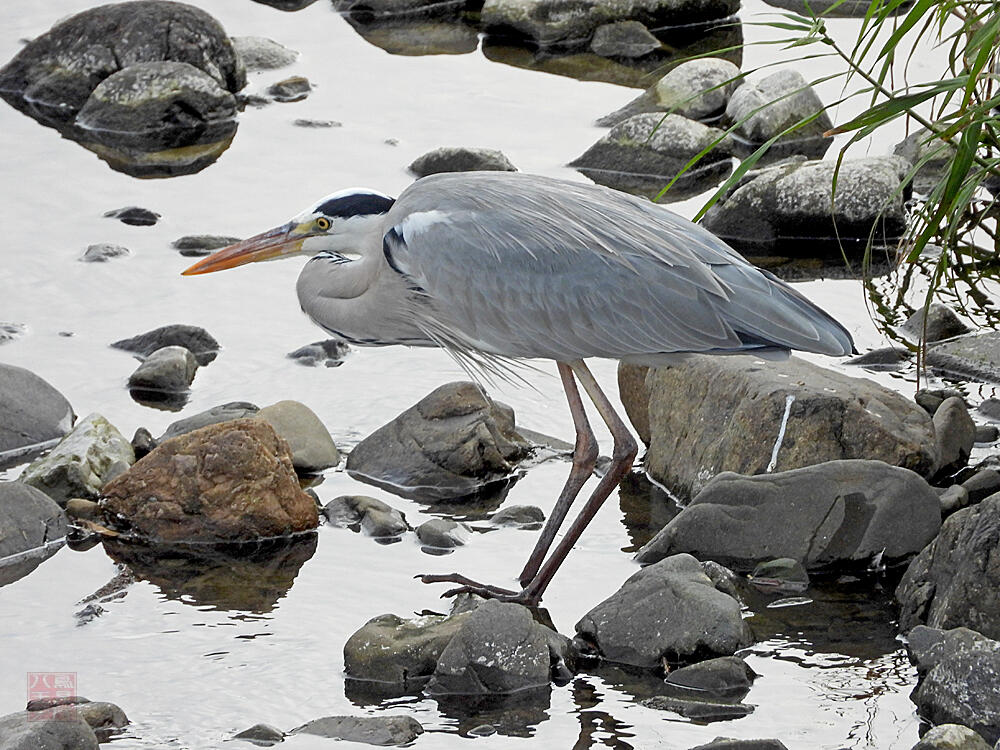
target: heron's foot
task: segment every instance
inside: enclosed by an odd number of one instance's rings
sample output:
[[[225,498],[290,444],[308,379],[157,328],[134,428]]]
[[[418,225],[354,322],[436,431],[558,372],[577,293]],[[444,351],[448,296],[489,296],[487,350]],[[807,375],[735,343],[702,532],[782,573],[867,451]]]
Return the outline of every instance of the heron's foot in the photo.
[[[494,599],[498,601],[518,603],[530,607],[537,607],[540,597],[528,587],[519,592],[514,591],[487,584],[481,584],[457,573],[451,574],[427,574],[415,576],[425,583],[435,583],[444,582],[461,584],[457,587],[448,590],[442,594],[442,598],[447,598],[465,594],[472,594],[483,598]]]

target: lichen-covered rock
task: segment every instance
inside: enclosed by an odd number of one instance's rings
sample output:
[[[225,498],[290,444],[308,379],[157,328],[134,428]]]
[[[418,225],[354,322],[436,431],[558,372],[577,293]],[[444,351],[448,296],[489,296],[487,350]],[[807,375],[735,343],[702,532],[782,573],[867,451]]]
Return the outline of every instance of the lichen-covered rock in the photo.
[[[88,246],[80,260],[83,262],[107,262],[115,258],[122,257],[127,257],[132,254],[131,250],[124,246],[111,243],[96,243]]]
[[[991,746],[975,731],[959,724],[948,723],[939,725],[931,728],[923,735],[918,743],[911,748],[911,750],[993,750]]]
[[[40,489],[63,507],[70,498],[97,499],[104,484],[129,468],[135,461],[135,455],[130,442],[109,422],[101,415],[94,413],[79,421],[72,431],[45,456],[34,461],[21,474],[20,481]]]
[[[528,455],[529,446],[515,430],[512,410],[488,399],[475,384],[460,381],[439,387],[415,405],[359,443],[348,457],[346,467],[351,476],[385,487],[391,491],[411,493],[426,499],[451,499],[471,494],[490,482],[505,479],[512,473],[518,462]]]
[[[308,734],[343,740],[350,742],[382,746],[410,744],[424,731],[422,725],[410,716],[330,716],[313,720],[292,730],[291,734]]]
[[[441,147],[420,156],[409,165],[408,169],[419,177],[440,173],[467,171],[518,171],[510,161],[501,151],[483,148],[459,147]]]
[[[313,529],[319,524],[316,502],[299,487],[288,446],[264,420],[246,419],[212,425],[166,441],[105,487],[102,507],[107,523],[150,540],[234,542],[282,536]]]
[[[75,417],[72,407],[63,395],[43,379],[26,369],[6,364],[0,362],[0,470],[39,453],[52,441],[59,439],[71,430]]]
[[[232,37],[233,45],[247,71],[271,70],[288,66],[295,62],[299,56],[298,52],[268,38],[256,36]]]

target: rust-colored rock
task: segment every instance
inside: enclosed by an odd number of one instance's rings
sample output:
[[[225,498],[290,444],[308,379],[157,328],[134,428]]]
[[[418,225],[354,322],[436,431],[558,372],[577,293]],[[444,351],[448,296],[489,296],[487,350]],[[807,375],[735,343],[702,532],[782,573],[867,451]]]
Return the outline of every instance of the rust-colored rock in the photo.
[[[288,445],[262,420],[244,419],[214,424],[166,441],[124,473],[103,487],[102,510],[109,524],[152,540],[234,542],[286,535],[317,528],[319,515],[314,500],[301,489],[296,478]]]

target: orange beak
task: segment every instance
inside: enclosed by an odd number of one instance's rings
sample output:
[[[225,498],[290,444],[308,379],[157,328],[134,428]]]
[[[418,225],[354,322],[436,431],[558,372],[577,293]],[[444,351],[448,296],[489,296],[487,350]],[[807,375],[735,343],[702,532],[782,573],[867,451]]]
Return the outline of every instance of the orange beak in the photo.
[[[224,248],[202,259],[182,272],[182,275],[196,275],[228,269],[252,262],[277,259],[283,256],[296,254],[302,252],[302,243],[310,235],[296,232],[296,224],[289,223]]]

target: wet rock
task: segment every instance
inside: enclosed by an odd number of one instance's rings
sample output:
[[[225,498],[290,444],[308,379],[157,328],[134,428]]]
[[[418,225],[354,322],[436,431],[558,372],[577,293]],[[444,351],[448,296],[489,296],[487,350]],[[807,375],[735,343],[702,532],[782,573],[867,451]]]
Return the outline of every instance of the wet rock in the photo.
[[[313,720],[292,730],[291,734],[309,734],[378,746],[401,745],[413,742],[424,731],[421,724],[411,717],[401,716],[374,717],[368,716],[331,716]]]
[[[28,711],[19,712],[0,717],[0,750],[46,750],[50,748],[81,750],[98,750],[98,740],[94,731],[83,718],[72,714],[67,708],[50,718]]]
[[[193,381],[198,365],[194,355],[187,349],[181,346],[166,346],[151,353],[128,378],[128,388],[167,392],[179,392],[187,390]]]
[[[123,710],[114,703],[97,701],[90,701],[83,698],[83,702],[74,706],[75,710],[84,721],[94,730],[95,734],[100,742],[106,742],[115,734],[127,727],[130,722]]]
[[[504,506],[490,517],[491,522],[497,525],[508,526],[515,526],[527,529],[536,529],[541,527],[545,520],[544,511],[536,506],[525,505]]]
[[[823,137],[823,133],[833,128],[833,124],[817,94],[799,71],[791,69],[784,69],[775,72],[756,82],[745,81],[733,93],[726,106],[725,119],[728,124],[735,125],[736,132],[746,143],[745,151],[747,155],[772,138],[777,137],[777,141],[768,149],[768,157],[773,159],[795,154],[801,154],[815,158],[821,158],[832,143],[832,139]],[[818,114],[816,119],[787,135],[782,136],[783,131],[800,121]]]
[[[962,399],[958,397],[951,397],[944,400],[935,412],[933,418],[937,456],[936,475],[946,476],[966,466],[975,440],[976,427]]]
[[[736,695],[746,695],[757,676],[741,657],[735,656],[727,656],[710,659],[669,672],[664,681],[673,686],[707,693],[721,697]]]
[[[232,37],[233,46],[248,72],[282,68],[292,64],[298,59],[299,53],[271,39],[257,36]]]
[[[694,120],[702,120],[723,112],[730,96],[738,85],[741,74],[739,68],[730,61],[719,58],[702,58],[683,62],[672,69],[644,93],[621,109],[599,119],[596,124],[603,126],[614,126],[631,116],[645,112],[669,112]]]
[[[109,422],[101,415],[94,413],[79,421],[72,431],[64,438],[45,456],[34,461],[21,474],[20,481],[41,490],[63,507],[70,498],[97,499],[104,484],[129,468],[135,461],[134,451],[129,441]]]
[[[0,345],[17,339],[23,336],[27,329],[24,324],[0,322]]]
[[[948,396],[936,390],[928,389],[919,389],[914,395],[914,399],[928,414],[933,415]]]
[[[377,538],[387,538],[398,537],[410,529],[402,513],[376,498],[355,495],[357,496],[340,496],[331,500],[321,511],[329,524],[339,527],[349,527],[357,525],[368,535]]]
[[[752,476],[767,471],[783,471],[838,459],[870,458],[907,468],[926,476],[932,473],[937,460],[931,418],[912,401],[872,381],[848,377],[793,357],[783,362],[760,362],[751,357],[717,357],[695,354],[679,365],[647,371],[643,387],[621,393],[629,416],[646,413],[650,429],[650,441],[644,464],[651,476],[684,498],[696,495],[709,479],[724,470]],[[624,365],[622,371],[636,366]]]
[[[754,706],[748,704],[714,701],[703,699],[681,698],[673,696],[654,696],[640,701],[640,704],[648,708],[672,712],[696,722],[703,723],[733,720],[747,716],[754,711]]]
[[[528,445],[515,430],[512,409],[489,400],[475,384],[460,381],[439,387],[415,405],[359,443],[348,457],[346,468],[351,475],[398,492],[411,492],[428,499],[450,499],[467,495],[494,481],[505,479],[528,453]]]
[[[479,35],[476,27],[453,17],[461,6],[452,2],[432,2],[417,13],[377,16],[373,18],[364,12],[348,16],[347,20],[366,41],[394,55],[419,56],[434,54],[468,54],[476,51],[479,46]],[[369,5],[369,0],[352,3],[358,8]],[[396,139],[386,139],[387,145],[398,145]],[[441,11],[441,17],[431,11],[435,9]],[[365,22],[365,18],[371,18],[370,22]]]
[[[154,226],[162,216],[160,214],[144,208],[132,206],[106,211],[103,216],[109,218],[115,218],[125,224],[135,226]]]
[[[905,204],[910,192],[902,187],[908,170],[905,162],[897,157],[875,156],[844,161],[840,164],[835,205],[832,198],[836,162],[794,159],[749,173],[707,212],[702,222],[704,226],[742,252],[753,254],[777,254],[814,257],[840,251],[836,244],[838,238],[852,257],[859,257],[871,238],[876,245],[893,244],[906,230]]]
[[[259,723],[234,735],[233,739],[245,740],[260,746],[269,746],[283,741],[284,737],[284,733],[280,730],[268,724],[263,723]]]
[[[790,558],[779,558],[759,563],[755,566],[750,576],[750,582],[760,588],[785,591],[802,591],[808,587],[810,579],[804,565],[798,560]]]
[[[939,497],[942,515],[946,516],[970,504],[969,493],[962,485],[953,485],[942,492]]]
[[[409,165],[408,169],[420,177],[438,173],[469,171],[517,171],[516,168],[501,151],[483,148],[461,147],[441,147],[420,156]]]
[[[684,551],[702,559],[712,559],[740,570],[749,570],[762,561],[780,556],[800,561],[808,570],[865,564],[881,553],[889,560],[904,558],[923,549],[936,536],[941,524],[939,499],[929,485],[913,472],[877,461],[850,460],[830,462],[780,473],[743,476],[729,472],[718,475],[635,556],[640,563],[651,563]]]
[[[990,496],[1000,491],[1000,472],[994,469],[983,469],[978,471],[960,484],[968,493],[969,504],[975,504]]]
[[[267,87],[265,93],[278,102],[294,102],[302,100],[306,98],[312,90],[312,86],[307,78],[300,76],[293,76]]]
[[[69,403],[63,395],[47,382],[30,371],[0,362],[0,469],[20,462],[35,455],[71,430],[75,416]]]
[[[132,252],[126,247],[110,243],[96,243],[88,246],[80,260],[84,262],[106,262],[115,258],[131,256]]]
[[[141,537],[162,541],[199,541],[230,542],[288,535],[317,528],[318,522],[317,506],[311,497],[300,489],[292,464],[290,449],[267,422],[257,419],[244,419],[211,425],[167,441],[105,487],[102,506],[107,522]]]
[[[202,327],[180,324],[175,324],[158,328],[130,338],[117,341],[110,345],[114,348],[121,349],[142,356],[147,356],[159,349],[169,346],[180,346],[189,350],[195,357],[200,366],[207,365],[215,359],[220,348],[219,343]]]
[[[140,146],[149,150],[170,148],[217,141],[231,135],[238,109],[235,96],[209,74],[188,63],[171,61],[156,61],[133,64],[105,78],[93,91],[76,116],[76,125],[86,131],[88,140],[113,146],[127,145]]]
[[[994,425],[976,425],[975,440],[975,444],[989,444],[997,441],[1000,437],[1000,430]]]
[[[920,740],[911,750],[992,750],[992,746],[985,741],[981,735],[966,727],[956,724],[944,724],[930,728]]]
[[[171,242],[171,246],[180,251],[180,255],[187,257],[198,257],[210,254],[214,250],[222,248],[238,242],[240,238],[226,236],[208,235],[186,235]]]
[[[988,331],[983,333],[965,335],[941,342],[937,342],[927,347],[926,364],[938,374],[993,383],[1000,383],[1000,332]]]
[[[160,437],[155,440],[157,444],[174,437],[185,434],[209,425],[241,419],[252,418],[256,416],[260,410],[256,405],[248,402],[229,402],[172,423]]]
[[[350,350],[349,346],[346,342],[335,339],[311,343],[287,354],[288,358],[295,359],[298,363],[308,366],[317,366],[322,364],[328,367],[335,367],[343,363],[343,359]]]
[[[338,465],[340,461],[340,454],[329,432],[316,414],[302,403],[296,401],[286,400],[260,409],[256,416],[270,423],[280,437],[287,441],[292,451],[293,464],[297,470],[305,472],[316,472]]]
[[[911,133],[894,147],[894,153],[909,161],[914,166],[921,163],[914,176],[913,181],[914,190],[923,195],[928,195],[936,185],[946,179],[951,169],[956,153],[954,146],[946,143],[942,139],[932,138],[929,130],[922,127]],[[988,188],[995,190],[1000,184],[996,177],[987,176],[985,183]],[[948,128],[948,123],[942,123],[941,128]]]
[[[738,10],[738,3],[727,0],[706,0],[702,2],[680,3],[673,0],[661,0],[645,3],[611,3],[604,0],[586,0],[582,2],[569,2],[565,0],[486,0],[481,12],[481,21],[487,33],[499,36],[527,39],[541,46],[582,46],[589,41],[598,27],[607,23],[636,20],[651,28],[693,23],[729,17]]]
[[[987,398],[982,401],[979,406],[979,411],[986,417],[992,420],[1000,420],[1000,399],[994,398]]]
[[[1000,643],[965,627],[959,627],[946,630],[919,625],[909,632],[906,638],[908,653],[921,678],[939,664],[961,654],[979,650],[996,652],[1000,652]]]
[[[20,482],[0,480],[0,560],[34,550],[64,538],[67,530],[66,518],[61,508],[43,492]],[[0,586],[15,580],[5,568],[0,568]],[[21,574],[25,574],[35,567],[37,563]]]
[[[325,129],[329,128],[342,127],[342,122],[331,120],[325,120],[302,118],[298,118],[292,121],[293,126],[314,129]]]
[[[900,327],[900,332],[913,342],[934,342],[969,333],[971,329],[948,307],[940,303],[933,302],[929,308],[925,307],[912,314]]]
[[[596,29],[591,40],[590,49],[596,54],[602,57],[612,58],[616,57],[627,58],[636,58],[641,57],[661,48],[662,44],[640,21],[621,21],[602,25]]]
[[[449,519],[435,518],[427,521],[416,528],[416,533],[423,545],[433,548],[446,549],[463,546],[471,536],[472,530],[468,526]]]
[[[675,555],[643,569],[631,576],[620,590],[586,614],[576,625],[576,642],[583,651],[592,653],[608,661],[646,668],[659,668],[665,661],[673,663],[694,661],[712,656],[729,655],[753,642],[752,636],[740,613],[740,603],[730,596],[717,590],[696,559],[688,555]]]
[[[719,737],[709,743],[692,748],[689,750],[788,750],[786,746],[778,740],[774,739],[738,739]]]
[[[657,113],[647,113],[633,116],[615,126],[595,144],[569,164],[593,181],[614,188],[652,197],[657,195],[688,163],[692,157],[719,141],[703,158],[698,167],[687,172],[671,188],[665,197],[669,200],[680,200],[717,182],[731,171],[731,151],[722,131],[678,115],[664,115]]]
[[[870,351],[848,360],[847,364],[855,365],[878,371],[885,370],[895,370],[912,357],[912,353],[908,350],[895,347],[885,347]]]
[[[992,648],[963,651],[944,657],[926,673],[911,696],[921,717],[934,724],[956,723],[972,729],[993,745],[1000,737],[1000,655]]]
[[[209,76],[226,91],[236,92],[246,84],[245,71],[221,25],[206,12],[187,4],[153,0],[97,6],[67,18],[30,42],[0,71],[0,93],[11,105],[45,123],[58,125],[72,120],[96,87],[108,77],[129,66],[166,60],[190,65]]]
[[[937,628],[969,627],[991,638],[1000,637],[1000,564],[995,551],[1000,532],[1000,496],[994,495],[973,506],[957,511],[945,519],[939,534],[910,564],[895,593],[900,605],[900,630],[905,633],[918,624],[925,624]]]

